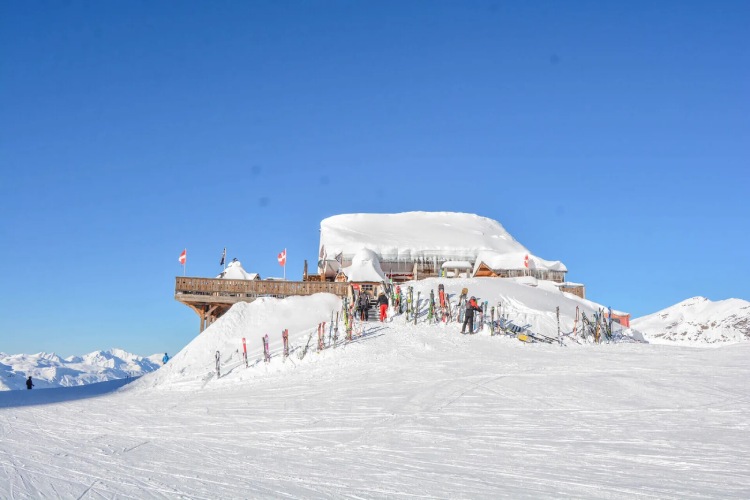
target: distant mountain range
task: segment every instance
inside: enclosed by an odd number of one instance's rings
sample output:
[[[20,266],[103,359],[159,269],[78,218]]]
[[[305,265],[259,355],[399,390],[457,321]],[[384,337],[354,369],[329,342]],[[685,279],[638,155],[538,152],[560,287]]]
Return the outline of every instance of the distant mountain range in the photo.
[[[750,340],[750,302],[739,299],[730,299],[714,302],[704,297],[694,297],[655,313],[631,321],[632,328],[641,332],[652,343],[713,344],[746,341]]]
[[[139,356],[120,349],[111,349],[106,351],[96,351],[80,356],[72,356],[64,359],[53,353],[21,354],[11,355],[0,352],[0,390],[26,389],[26,378],[31,375],[35,389],[77,386],[98,382],[139,376],[157,369],[162,365],[161,360],[163,354],[156,354],[146,357]]]

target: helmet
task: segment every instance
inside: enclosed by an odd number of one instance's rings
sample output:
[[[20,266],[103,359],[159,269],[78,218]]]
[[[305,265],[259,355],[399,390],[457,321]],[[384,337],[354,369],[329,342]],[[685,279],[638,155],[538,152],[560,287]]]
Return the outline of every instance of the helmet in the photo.
[[[471,300],[475,300],[477,299],[473,296],[469,299]]]

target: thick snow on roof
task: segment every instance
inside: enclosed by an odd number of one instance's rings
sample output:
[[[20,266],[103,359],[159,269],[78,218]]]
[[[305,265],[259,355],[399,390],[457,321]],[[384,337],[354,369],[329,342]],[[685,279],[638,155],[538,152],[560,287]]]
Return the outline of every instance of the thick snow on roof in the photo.
[[[471,263],[467,261],[446,261],[441,267],[444,269],[473,269]]]
[[[501,253],[485,250],[480,252],[477,256],[474,269],[475,274],[481,262],[483,262],[493,270],[522,270],[526,268],[524,262],[528,255],[528,269],[536,269],[568,272],[566,267],[561,261],[549,261],[536,256],[528,252],[521,252]]]
[[[498,221],[472,214],[449,212],[408,212],[393,214],[343,214],[324,219],[321,223],[320,258],[332,259],[340,253],[350,257],[363,248],[370,248],[383,260],[430,260],[434,258],[452,260],[474,260],[479,250],[492,250],[499,253],[528,253],[527,249],[512,237]]]
[[[342,269],[349,281],[365,281],[380,282],[386,279],[381,267],[378,257],[371,249],[360,249],[354,256],[352,260],[352,265]]]
[[[249,273],[245,271],[241,264],[239,260],[234,260],[228,264],[226,269],[222,273],[217,276],[217,278],[227,279],[248,280],[252,280],[259,279],[258,273]]]

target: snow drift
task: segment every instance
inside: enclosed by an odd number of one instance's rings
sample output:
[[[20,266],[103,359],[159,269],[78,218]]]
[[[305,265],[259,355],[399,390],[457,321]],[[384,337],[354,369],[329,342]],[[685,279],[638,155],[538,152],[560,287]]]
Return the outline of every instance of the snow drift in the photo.
[[[282,299],[263,297],[249,303],[242,302],[238,303],[173,357],[162,369],[139,380],[133,387],[173,387],[191,390],[204,385],[215,377],[215,354],[218,350],[221,355],[222,375],[229,375],[234,369],[244,365],[242,354],[242,338],[246,339],[248,358],[254,364],[261,358],[263,351],[262,337],[268,333],[271,351],[278,352],[282,345],[282,330],[288,329],[290,345],[305,342],[315,330],[318,323],[325,321],[330,322],[332,313],[341,309],[341,299],[333,294],[322,293],[311,296],[295,296]]]

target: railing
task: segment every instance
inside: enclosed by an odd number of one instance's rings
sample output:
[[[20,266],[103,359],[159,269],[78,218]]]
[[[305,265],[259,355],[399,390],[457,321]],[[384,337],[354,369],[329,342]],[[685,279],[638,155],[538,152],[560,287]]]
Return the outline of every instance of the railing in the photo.
[[[175,296],[186,295],[222,296],[233,297],[251,297],[270,296],[281,297],[297,295],[311,295],[315,293],[327,292],[343,297],[347,294],[349,284],[341,282],[315,282],[244,280],[218,279],[186,277],[176,277]]]

